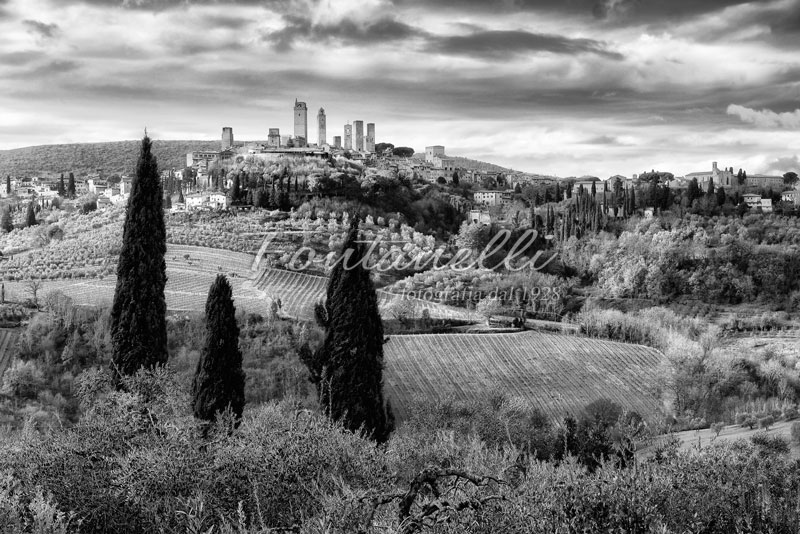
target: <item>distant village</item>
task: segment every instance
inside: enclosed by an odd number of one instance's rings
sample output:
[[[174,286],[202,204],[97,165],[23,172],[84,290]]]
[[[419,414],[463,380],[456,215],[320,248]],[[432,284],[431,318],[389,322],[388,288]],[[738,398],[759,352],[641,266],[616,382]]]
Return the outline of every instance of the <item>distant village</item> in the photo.
[[[162,182],[175,181],[179,184],[179,198],[168,206],[173,212],[228,209],[231,202],[225,193],[215,189],[211,169],[230,167],[249,157],[266,161],[293,157],[330,159],[342,156],[379,170],[403,172],[408,176],[439,184],[454,183],[472,186],[472,200],[453,196],[453,204],[473,222],[486,224],[507,222],[519,204],[519,193],[527,186],[551,187],[559,183],[560,198],[546,198],[550,201],[567,200],[572,189],[592,190],[596,195],[621,187],[627,189],[639,184],[640,175],[625,176],[615,175],[605,179],[587,176],[579,178],[563,179],[520,172],[498,171],[496,167],[461,158],[449,157],[442,145],[425,146],[424,159],[413,152],[398,154],[393,145],[376,144],[376,124],[359,120],[343,125],[343,135],[335,135],[330,143],[327,134],[327,117],[323,107],[317,112],[317,142],[309,142],[307,103],[296,100],[293,109],[293,135],[283,135],[279,128],[269,128],[266,143],[235,143],[232,127],[223,127],[219,151],[196,151],[186,154],[186,168],[162,170]],[[710,184],[721,188],[752,210],[768,213],[773,211],[773,199],[796,207],[800,205],[800,190],[786,187],[783,176],[751,175],[712,162],[709,170],[693,172],[683,176],[671,176],[662,184],[675,191],[686,190],[694,180],[704,193]],[[131,176],[104,177],[99,172],[74,177],[76,196],[95,195],[98,209],[126,203],[131,185]],[[0,197],[14,196],[35,202],[41,208],[48,208],[57,196],[62,175],[50,174],[18,179],[9,177],[5,187],[0,187]],[[653,210],[644,209],[643,216],[652,216]]]

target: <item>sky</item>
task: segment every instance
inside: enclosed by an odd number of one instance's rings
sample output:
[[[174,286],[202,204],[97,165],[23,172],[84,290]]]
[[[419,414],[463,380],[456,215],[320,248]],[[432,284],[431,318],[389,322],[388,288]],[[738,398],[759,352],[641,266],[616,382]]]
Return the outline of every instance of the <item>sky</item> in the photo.
[[[316,139],[316,112],[325,108],[329,143],[348,121],[376,122],[376,141],[423,150],[426,145],[445,145],[448,155],[471,157],[527,172],[565,176],[632,174],[654,169],[681,175],[718,166],[774,174],[800,169],[800,0],[746,2],[718,0],[241,0],[0,0],[0,149],[58,143],[114,141],[140,138],[145,128],[154,139],[220,139],[222,126],[232,126],[236,140],[266,139],[270,127],[292,134],[294,99],[308,102],[310,140]]]

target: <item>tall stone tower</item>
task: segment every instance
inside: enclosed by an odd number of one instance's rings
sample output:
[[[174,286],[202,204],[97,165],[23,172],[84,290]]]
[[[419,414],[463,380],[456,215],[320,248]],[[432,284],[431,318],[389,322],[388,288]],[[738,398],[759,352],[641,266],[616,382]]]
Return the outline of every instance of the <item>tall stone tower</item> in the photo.
[[[318,129],[318,146],[322,147],[327,144],[326,127],[326,117],[325,110],[321,107],[317,115]]]
[[[367,152],[371,153],[375,152],[375,123],[367,123],[366,145],[365,148]]]
[[[334,136],[333,141],[334,139],[334,148],[341,149],[342,147],[342,137],[340,136]]]
[[[355,149],[360,152],[364,152],[364,124],[362,120],[354,121],[355,131]]]
[[[300,102],[296,100],[294,108],[294,134],[295,138],[302,138],[306,142],[308,138],[307,131],[307,107],[305,102]]]
[[[222,134],[221,146],[221,150],[225,150],[233,147],[234,142],[233,131],[231,127],[223,127]]]
[[[344,150],[352,150],[353,146],[352,139],[352,125],[346,124],[344,127]]]

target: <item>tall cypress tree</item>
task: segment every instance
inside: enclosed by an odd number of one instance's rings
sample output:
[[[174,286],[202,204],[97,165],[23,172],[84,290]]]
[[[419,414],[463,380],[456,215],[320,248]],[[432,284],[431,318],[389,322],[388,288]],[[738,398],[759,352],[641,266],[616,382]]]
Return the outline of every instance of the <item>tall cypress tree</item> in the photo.
[[[67,194],[69,198],[75,198],[76,194],[75,178],[73,172],[70,172],[68,178],[67,190]]]
[[[115,375],[132,375],[141,367],[153,367],[166,362],[168,357],[165,316],[166,310],[164,291],[166,280],[165,254],[166,250],[166,235],[162,204],[163,195],[155,156],[151,152],[151,140],[145,135],[131,188],[123,231],[123,241],[117,269],[117,282],[111,314],[112,358]]]
[[[2,212],[2,216],[0,216],[0,226],[5,232],[10,232],[14,229],[13,222],[11,215],[10,210],[7,205]]]
[[[26,226],[30,227],[32,226],[36,226],[37,222],[35,214],[33,202],[29,202],[27,210],[26,219]]]
[[[11,179],[10,175],[7,175],[6,180],[6,191],[7,195],[10,195],[11,193]]]
[[[347,238],[329,280],[326,305],[327,317],[326,337],[322,346],[317,352],[306,359],[312,381],[316,384],[321,404],[331,418],[342,421],[346,427],[354,431],[362,428],[379,442],[385,441],[394,427],[390,410],[384,402],[382,387],[383,357],[383,327],[378,308],[376,293],[369,274],[360,261],[366,252],[363,244],[357,242],[358,234],[358,220],[354,215]]]
[[[63,197],[66,196],[66,187],[64,181],[64,175],[65,174],[61,173],[57,188],[57,192],[59,196]]]
[[[230,407],[237,420],[241,417],[245,401],[244,391],[245,385],[245,375],[242,369],[242,357],[238,344],[239,330],[236,320],[231,287],[225,275],[218,275],[215,281],[210,287],[205,309],[206,319],[205,345],[197,366],[192,387],[192,405],[194,414],[197,418],[209,421],[215,420],[216,414]]]

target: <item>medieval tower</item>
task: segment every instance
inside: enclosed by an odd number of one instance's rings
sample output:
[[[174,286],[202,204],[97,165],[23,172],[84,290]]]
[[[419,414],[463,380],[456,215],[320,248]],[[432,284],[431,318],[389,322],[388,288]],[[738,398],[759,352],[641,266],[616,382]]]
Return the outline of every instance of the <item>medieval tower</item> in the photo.
[[[344,127],[344,150],[352,150],[353,146],[352,145],[352,125],[346,124]]]
[[[318,146],[322,147],[327,144],[326,127],[326,119],[325,110],[321,107],[317,115],[318,129]]]
[[[305,143],[308,139],[307,132],[307,107],[305,102],[300,102],[296,100],[294,108],[294,137],[297,139],[301,137]]]
[[[364,152],[364,124],[362,120],[354,121],[355,131],[355,149],[360,152]]]
[[[367,152],[371,153],[375,152],[375,123],[367,123],[366,145],[365,148]]]
[[[223,127],[222,134],[221,146],[221,150],[223,151],[233,147],[234,143],[233,131],[231,127]]]

